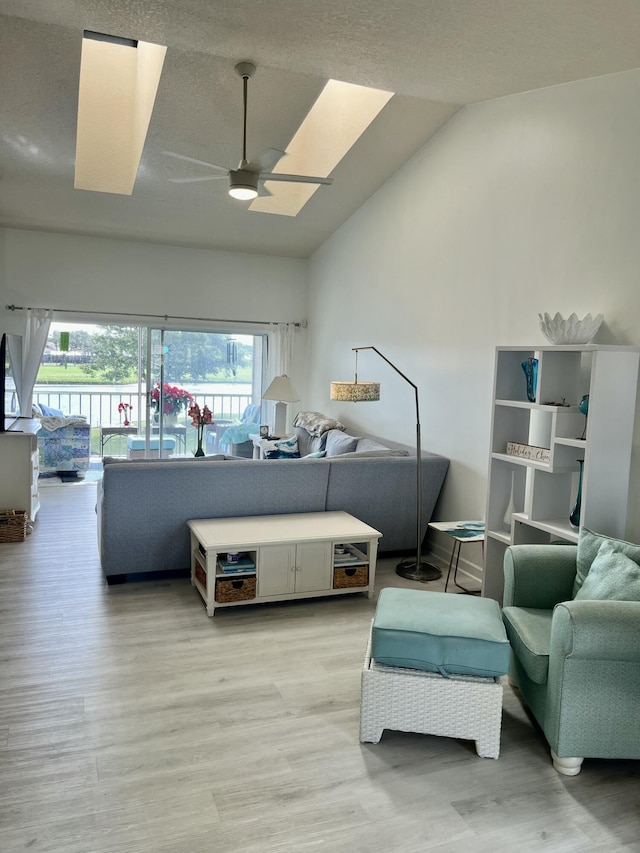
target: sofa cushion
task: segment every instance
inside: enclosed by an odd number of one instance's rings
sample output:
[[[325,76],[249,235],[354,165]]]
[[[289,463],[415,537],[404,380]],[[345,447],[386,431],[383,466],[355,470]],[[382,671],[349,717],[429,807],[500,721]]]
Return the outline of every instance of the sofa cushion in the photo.
[[[325,448],[327,457],[330,457],[352,452],[356,450],[359,438],[350,435],[336,429],[332,429],[327,434]]]
[[[578,600],[603,600],[640,601],[640,566],[619,550],[617,545],[611,541],[604,541],[601,546],[582,585],[574,597]]]
[[[317,451],[306,454],[303,458],[324,458],[326,455],[326,451],[322,450],[318,451]]]
[[[623,554],[636,563],[640,564],[640,545],[635,544],[622,540],[604,536],[594,532],[583,526],[579,532],[577,556],[577,571],[573,589],[574,598],[583,583],[604,541],[610,541],[614,543],[617,551]]]
[[[326,439],[326,432],[321,435],[317,436],[310,434],[304,427],[296,427],[295,432],[298,442],[298,447],[301,457],[320,451],[324,451]]]
[[[408,451],[397,449],[385,449],[381,450],[370,450],[361,452],[357,450],[352,452],[341,454],[332,458],[339,459],[352,459],[372,457],[406,457],[410,455]]]
[[[537,684],[546,684],[548,675],[551,627],[553,611],[538,609],[507,606],[503,610],[503,618],[507,634],[515,655],[521,663],[530,679]]]
[[[125,457],[118,457],[106,456],[102,458],[103,469],[105,465],[118,464],[132,465],[147,464],[152,464],[157,465],[166,463],[170,464],[183,463],[210,462],[226,460],[238,460],[242,461],[244,458],[221,454],[208,455],[210,456],[195,457],[169,456],[161,459],[148,457],[142,457],[134,459],[129,459]]]
[[[364,437],[358,440],[356,451],[359,453],[373,451],[388,451],[389,449],[387,446],[372,439]]]
[[[385,588],[380,592],[372,629],[372,657],[379,663],[441,673],[445,676],[452,674],[463,674],[485,677],[499,677],[508,671],[510,650],[498,603],[491,598],[477,598],[411,589]]]

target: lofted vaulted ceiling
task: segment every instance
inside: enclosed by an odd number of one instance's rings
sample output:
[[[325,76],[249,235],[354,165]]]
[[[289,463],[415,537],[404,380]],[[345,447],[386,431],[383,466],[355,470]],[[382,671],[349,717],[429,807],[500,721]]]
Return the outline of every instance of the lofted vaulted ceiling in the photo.
[[[0,226],[168,243],[174,245],[307,257],[464,105],[532,89],[640,67],[640,4],[625,0],[272,0],[0,0]],[[259,67],[251,82],[248,142],[250,159],[269,147],[284,149],[329,78],[394,91],[393,98],[333,172],[333,186],[321,188],[295,218],[253,212],[227,195],[225,181],[176,184],[170,179],[206,173],[200,167],[163,156],[165,150],[235,168],[240,158],[242,117],[240,84],[233,67],[239,60],[251,60]],[[166,59],[133,195],[123,196],[74,189],[74,164],[81,40],[85,29],[167,45]]]

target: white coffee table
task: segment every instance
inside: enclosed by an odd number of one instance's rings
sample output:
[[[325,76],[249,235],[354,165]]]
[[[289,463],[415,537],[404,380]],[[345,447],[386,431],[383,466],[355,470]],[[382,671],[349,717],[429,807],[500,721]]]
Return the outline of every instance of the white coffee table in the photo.
[[[383,534],[346,512],[337,511],[187,521],[191,536],[191,580],[205,601],[208,616],[213,616],[215,609],[222,607],[362,592],[373,598],[378,539]],[[247,562],[239,567],[226,563],[226,554],[239,551]],[[344,547],[346,554],[335,553],[339,546]]]

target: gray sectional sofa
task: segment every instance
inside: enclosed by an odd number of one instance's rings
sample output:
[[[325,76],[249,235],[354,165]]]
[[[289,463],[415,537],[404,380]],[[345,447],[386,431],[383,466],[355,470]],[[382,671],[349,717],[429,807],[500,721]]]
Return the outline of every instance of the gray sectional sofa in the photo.
[[[350,452],[317,458],[250,460],[225,456],[156,460],[104,460],[104,476],[98,484],[98,541],[102,569],[110,584],[135,574],[186,569],[190,566],[189,537],[186,522],[190,519],[345,510],[382,532],[380,552],[416,549],[416,464],[414,448],[370,436],[356,438]],[[439,455],[422,452],[423,536],[448,471],[449,460]],[[346,443],[335,440],[335,450],[343,449]],[[309,441],[310,448],[319,442]]]

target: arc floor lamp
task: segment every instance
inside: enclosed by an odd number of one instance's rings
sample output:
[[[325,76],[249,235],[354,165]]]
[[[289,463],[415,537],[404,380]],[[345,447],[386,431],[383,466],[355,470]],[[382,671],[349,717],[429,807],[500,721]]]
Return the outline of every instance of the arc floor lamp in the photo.
[[[422,548],[422,490],[421,435],[418,388],[414,383],[374,346],[352,347],[356,355],[354,382],[345,382],[339,381],[331,383],[330,399],[339,401],[350,402],[378,401],[380,397],[380,382],[358,382],[357,363],[358,352],[364,350],[372,350],[405,380],[414,389],[416,414],[416,477],[417,481],[416,518],[417,537],[415,559],[402,560],[396,568],[396,573],[403,578],[421,582],[429,582],[442,576],[438,568],[422,560],[421,554]]]

